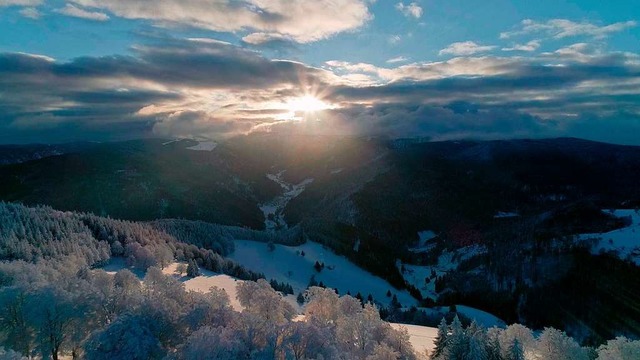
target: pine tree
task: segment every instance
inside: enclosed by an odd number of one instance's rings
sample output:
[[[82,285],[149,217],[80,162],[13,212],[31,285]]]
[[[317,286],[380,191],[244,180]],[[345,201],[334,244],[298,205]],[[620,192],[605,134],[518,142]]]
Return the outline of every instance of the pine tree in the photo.
[[[518,339],[514,339],[512,343],[509,348],[508,357],[509,355],[508,360],[525,360],[523,347]]]
[[[191,277],[193,278],[201,275],[201,273],[199,267],[197,263],[194,259],[190,259],[187,268],[187,276]]]
[[[468,353],[468,346],[469,340],[462,326],[462,324],[457,315],[453,319],[451,326],[451,334],[448,340],[448,351],[449,359],[454,360],[460,360],[464,359]]]
[[[466,330],[466,332],[468,339],[468,351],[467,360],[488,360],[488,354],[486,346],[487,342],[486,331],[476,323],[475,319]]]
[[[305,299],[303,294],[301,293],[303,292],[299,292],[299,294],[297,296],[297,301],[300,305],[304,304]]]
[[[437,336],[434,343],[434,349],[431,358],[436,358],[445,354],[448,338],[448,332],[449,330],[445,318],[442,318],[440,323],[438,327],[438,331]]]
[[[498,335],[499,330],[496,328],[490,329],[487,338],[487,342],[486,346],[487,352],[487,360],[503,360],[501,353],[501,348]]]
[[[400,302],[398,300],[396,295],[394,294],[391,302],[391,306],[394,308],[400,308],[401,306]]]

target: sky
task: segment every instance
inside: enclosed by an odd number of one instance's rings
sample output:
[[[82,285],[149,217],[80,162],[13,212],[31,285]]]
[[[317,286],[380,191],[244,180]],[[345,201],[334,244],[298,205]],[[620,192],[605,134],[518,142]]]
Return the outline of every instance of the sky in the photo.
[[[284,132],[397,138],[424,137],[436,140],[530,138],[570,136],[623,144],[640,145],[640,4],[631,0],[541,0],[537,1],[475,0],[110,0],[0,0],[0,143],[51,143],[73,141],[108,141],[150,137],[216,139],[258,132]]]

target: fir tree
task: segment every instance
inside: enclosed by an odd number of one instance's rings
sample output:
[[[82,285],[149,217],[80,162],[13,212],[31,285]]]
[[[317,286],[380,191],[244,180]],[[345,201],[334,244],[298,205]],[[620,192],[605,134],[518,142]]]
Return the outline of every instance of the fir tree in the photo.
[[[458,316],[456,315],[453,320],[451,326],[451,334],[448,340],[448,351],[449,359],[454,360],[460,360],[465,359],[468,352],[468,338],[462,326],[462,324]]]
[[[498,335],[499,330],[495,332],[496,328],[489,330],[490,333],[487,337],[487,342],[486,346],[487,352],[487,360],[503,360],[501,353],[501,348]]]
[[[442,318],[440,323],[438,327],[438,331],[437,336],[434,342],[434,348],[433,353],[431,357],[433,358],[437,358],[441,356],[444,356],[447,345],[448,337],[448,332],[449,330],[445,318]]]
[[[191,277],[193,278],[201,275],[201,273],[199,267],[197,263],[194,259],[190,259],[187,268],[187,276]]]
[[[508,357],[509,355],[508,360],[525,360],[523,347],[518,339],[514,339],[512,343],[509,348]]]

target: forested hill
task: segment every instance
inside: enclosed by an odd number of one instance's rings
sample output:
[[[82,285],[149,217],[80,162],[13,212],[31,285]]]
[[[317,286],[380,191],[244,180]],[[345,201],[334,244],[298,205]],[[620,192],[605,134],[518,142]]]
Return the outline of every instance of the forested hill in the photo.
[[[476,358],[501,360],[522,359],[526,357],[586,360],[635,360],[640,352],[640,342],[621,337],[609,341],[597,348],[584,347],[561,331],[548,327],[538,335],[522,325],[514,324],[504,328],[482,328],[475,321],[465,327],[454,313],[449,324],[443,318],[430,353],[415,353],[411,343],[430,339],[412,339],[405,330],[397,330],[380,318],[380,312],[399,311],[401,309],[380,309],[348,295],[340,296],[332,289],[311,286],[298,301],[303,305],[303,316],[260,275],[243,269],[222,257],[232,251],[234,236],[252,236],[256,240],[290,243],[298,240],[293,231],[268,234],[201,223],[167,220],[149,224],[108,219],[86,214],[57,211],[46,207],[32,207],[0,202],[0,358],[20,360],[31,358],[106,360],[169,359],[179,360],[216,359],[332,359],[399,360]],[[190,263],[187,272],[197,277],[197,264],[215,271],[254,281],[236,281],[235,286],[242,313],[234,310],[225,291],[215,287],[202,292],[187,291],[177,277],[163,274],[161,267],[176,260]],[[124,257],[138,275],[125,268],[109,274],[99,267],[112,257]]]
[[[143,271],[154,266],[163,267],[176,260],[183,261],[194,260],[210,270],[229,274],[242,279],[256,279],[264,276],[248,271],[224,257],[234,250],[233,240],[237,238],[268,242],[291,244],[301,241],[301,232],[296,228],[275,233],[270,233],[240,228],[180,220],[165,220],[148,223],[126,221],[100,217],[85,213],[65,212],[42,206],[28,207],[18,204],[0,202],[0,260],[4,260],[4,265],[15,262],[39,265],[70,260],[74,262],[76,267],[94,268],[105,264],[113,257],[124,257],[129,265]],[[14,275],[24,277],[30,274],[18,272]],[[34,280],[39,278],[34,274]]]
[[[62,210],[85,212],[132,221],[152,221],[144,225],[171,235],[172,241],[185,242],[184,234],[193,234],[201,246],[223,255],[225,246],[208,238],[207,234],[221,232],[213,238],[233,238],[224,232],[242,230],[245,239],[261,235],[264,228],[291,230],[289,242],[307,238],[324,245],[398,288],[407,288],[424,306],[461,304],[487,311],[508,322],[520,322],[538,328],[551,325],[567,330],[572,336],[596,344],[621,333],[639,337],[640,269],[634,262],[635,247],[617,253],[612,243],[604,247],[596,240],[576,241],[586,235],[617,231],[634,234],[627,218],[613,215],[635,210],[640,204],[640,147],[613,145],[571,138],[527,140],[427,142],[423,139],[389,141],[385,139],[301,135],[251,134],[213,143],[151,139],[99,144],[58,155],[0,167],[0,199],[33,205],[44,204]],[[211,230],[202,221],[233,226]],[[29,246],[11,251],[35,256]],[[623,321],[611,315],[620,312],[633,315]],[[188,219],[177,226],[163,218]],[[422,241],[418,235],[426,233],[436,236]],[[636,238],[625,238],[625,243],[634,244]]]

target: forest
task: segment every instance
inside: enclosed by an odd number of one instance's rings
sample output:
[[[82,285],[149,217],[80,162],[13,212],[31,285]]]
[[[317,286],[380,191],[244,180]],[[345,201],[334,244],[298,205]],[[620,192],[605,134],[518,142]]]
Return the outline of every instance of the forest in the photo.
[[[395,330],[380,315],[404,313],[399,309],[385,309],[374,303],[347,295],[340,296],[332,289],[310,286],[298,300],[303,304],[304,314],[300,315],[278,290],[285,291],[288,285],[265,280],[263,275],[245,269],[223,256],[232,251],[234,237],[252,235],[251,231],[197,222],[167,221],[143,223],[116,220],[88,214],[57,211],[47,207],[31,207],[10,203],[0,203],[0,339],[2,359],[40,358],[57,360],[70,357],[74,359],[352,359],[374,360],[427,358],[428,354],[418,354],[413,349],[406,330]],[[474,322],[465,321],[466,327],[455,314],[441,320],[431,359],[637,359],[640,353],[640,343],[620,336],[597,347],[584,347],[561,331],[549,327],[536,332],[516,323],[504,328],[483,329]],[[245,280],[237,285],[237,299],[243,308],[242,312],[234,311],[225,290],[213,287],[206,293],[187,291],[177,279],[163,274],[161,268],[175,261],[180,261]],[[100,268],[111,259],[125,257],[128,268],[110,274]],[[290,231],[265,237],[253,232],[253,239],[291,243],[295,237]]]

